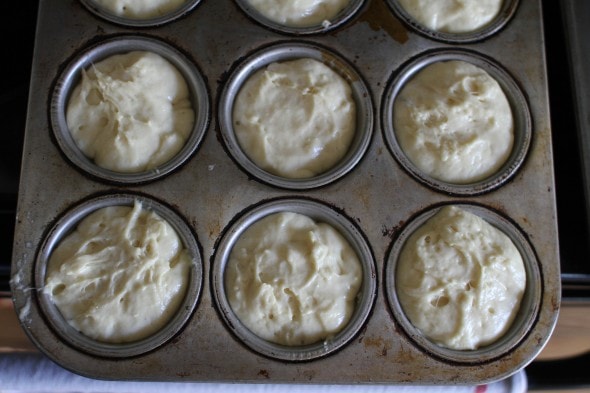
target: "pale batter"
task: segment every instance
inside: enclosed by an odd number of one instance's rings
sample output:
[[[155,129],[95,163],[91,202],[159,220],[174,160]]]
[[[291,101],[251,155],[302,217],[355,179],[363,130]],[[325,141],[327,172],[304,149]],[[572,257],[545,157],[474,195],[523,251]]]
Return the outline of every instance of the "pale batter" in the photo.
[[[273,22],[290,27],[307,27],[319,25],[328,25],[343,9],[347,7],[351,0],[247,0],[253,8]]]
[[[181,7],[188,0],[94,0],[95,3],[108,11],[112,14],[120,17],[139,20],[144,19],[148,19],[160,17],[167,15]]]
[[[494,20],[498,16],[504,0],[398,0],[399,4],[419,23],[432,30],[448,33],[464,33],[476,31],[484,27]]]
[[[484,70],[468,62],[455,60],[436,62],[427,66],[405,84],[395,100],[393,111],[394,130],[400,146],[411,162],[426,174],[436,179],[451,183],[464,184],[480,181],[496,173],[507,160],[511,153],[514,141],[514,130],[512,113],[508,100],[499,84]]]
[[[300,59],[271,64],[255,73],[246,81],[236,97],[233,112],[233,120],[234,130],[239,143],[245,154],[259,167],[273,174],[289,178],[310,178],[329,170],[342,159],[347,152],[354,137],[356,125],[356,107],[349,84],[337,73],[321,62],[310,58]]]
[[[187,291],[191,258],[172,226],[155,213],[142,208],[142,204],[137,201],[133,207],[116,206],[99,209],[82,220],[74,231],[63,239],[52,252],[47,268],[45,284],[43,291],[53,302],[70,325],[88,337],[104,342],[113,343],[130,342],[145,338],[161,329],[176,312]]]
[[[479,217],[460,208],[448,206],[440,210],[409,237],[400,254],[395,277],[398,297],[403,310],[412,324],[423,332],[425,336],[441,346],[459,350],[472,350],[492,343],[500,338],[508,329],[517,314],[526,284],[526,274],[522,258],[517,248],[508,236]]]
[[[344,238],[330,225],[316,222],[302,214],[285,212],[266,216],[247,229],[233,247],[225,272],[225,289],[230,305],[241,322],[254,333],[264,339],[275,343],[292,346],[315,343],[335,335],[349,322],[355,307],[355,300],[362,281],[362,267],[355,252]]]
[[[91,66],[82,72],[82,81],[74,88],[68,103],[66,117],[68,127],[77,146],[100,167],[121,173],[134,173],[151,170],[173,158],[183,147],[193,127],[194,116],[188,88],[183,77],[173,65],[161,56],[151,52],[135,51],[129,53],[111,56]]]

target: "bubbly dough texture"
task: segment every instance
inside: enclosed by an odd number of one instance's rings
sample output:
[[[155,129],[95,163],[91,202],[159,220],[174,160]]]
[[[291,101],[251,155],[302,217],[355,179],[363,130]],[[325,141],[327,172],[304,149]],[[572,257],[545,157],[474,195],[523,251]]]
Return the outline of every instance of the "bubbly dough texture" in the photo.
[[[496,173],[510,156],[514,141],[514,129],[512,112],[508,101],[501,87],[486,71],[467,62],[461,61],[442,61],[431,64],[423,69],[402,88],[395,101],[393,111],[394,130],[400,146],[410,160],[424,173],[439,180],[459,184],[466,184],[482,180]]]
[[[114,15],[130,19],[149,19],[164,16],[180,8],[188,0],[94,0],[96,4],[104,8]]]
[[[514,243],[502,232],[479,217],[462,209],[451,206],[443,208],[409,237],[400,255],[396,275],[397,294],[402,308],[411,322],[434,342],[442,346],[459,350],[470,350],[493,343],[507,331],[518,311],[526,284],[526,275],[522,258]]]
[[[341,160],[348,150],[355,134],[356,108],[349,84],[339,75],[329,67],[317,60],[305,58],[278,63],[273,63],[255,73],[246,81],[236,97],[233,112],[233,121],[236,137],[245,154],[259,167],[273,174],[289,178],[310,178],[328,170]]]
[[[185,80],[174,66],[158,54],[142,51],[134,51],[129,53],[112,56],[95,64],[83,71],[81,83],[75,87],[69,100],[66,115],[67,124],[75,142],[85,155],[94,160],[98,166],[118,172],[133,173],[150,170],[166,162],[176,155],[184,145],[193,127],[194,115],[188,89]]]
[[[268,19],[274,22],[285,26],[294,27],[308,27],[323,24],[327,24],[340,13],[343,9],[347,7],[351,0],[248,0],[251,6]]]
[[[121,206],[108,207],[97,210],[82,220],[76,230],[62,240],[52,253],[48,264],[44,291],[52,300],[68,323],[85,335],[100,341],[112,343],[130,342],[145,338],[162,328],[176,312],[186,293],[191,262],[190,256],[172,226],[155,213],[143,208],[138,201],[133,207]]]
[[[449,33],[464,33],[476,31],[484,27],[494,20],[498,16],[504,0],[398,0],[399,4],[419,23],[432,30]]]
[[[344,238],[330,225],[323,223],[316,223],[309,217],[296,213],[285,212],[269,215],[255,223],[244,232],[233,248],[225,272],[225,288],[230,305],[237,316],[248,329],[265,340],[284,345],[294,346],[314,343],[337,334],[348,322],[355,308],[355,298],[362,282],[362,267],[355,252]]]

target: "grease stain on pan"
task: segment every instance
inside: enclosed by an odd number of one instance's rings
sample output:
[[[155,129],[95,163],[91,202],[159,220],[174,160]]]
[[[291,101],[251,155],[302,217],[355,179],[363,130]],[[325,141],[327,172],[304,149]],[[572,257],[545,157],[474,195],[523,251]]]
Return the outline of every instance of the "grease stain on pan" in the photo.
[[[389,9],[383,1],[373,1],[367,11],[360,17],[359,22],[366,22],[373,31],[383,31],[398,43],[403,44],[409,40],[408,31],[400,21],[394,17]]]

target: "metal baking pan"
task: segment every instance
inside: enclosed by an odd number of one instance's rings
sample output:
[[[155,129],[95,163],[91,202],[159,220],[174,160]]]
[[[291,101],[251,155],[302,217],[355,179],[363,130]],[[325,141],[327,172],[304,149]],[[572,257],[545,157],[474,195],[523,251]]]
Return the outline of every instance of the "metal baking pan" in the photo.
[[[231,0],[205,0],[172,21],[151,26],[129,26],[102,18],[84,6],[88,2],[40,1],[15,232],[11,286],[16,309],[24,329],[38,348],[63,367],[87,377],[124,380],[313,383],[463,384],[487,383],[511,375],[532,361],[548,340],[556,323],[561,292],[551,137],[540,0],[520,0],[503,28],[469,43],[450,43],[426,35],[399,19],[385,0],[371,0],[356,9],[352,17],[333,28],[300,34],[269,28],[246,14],[240,4]],[[92,201],[119,195],[133,196],[169,207],[192,232],[199,249],[202,287],[184,324],[162,343],[133,351],[129,356],[112,355],[65,339],[59,323],[50,323],[39,298],[42,284],[35,274],[47,238],[60,229],[62,220]],[[363,311],[354,328],[333,349],[296,359],[256,350],[256,345],[246,345],[217,302],[214,281],[219,273],[218,249],[234,231],[234,224],[286,200],[288,205],[308,212],[307,203],[329,210],[319,215],[345,228],[351,228],[366,244],[365,256],[374,260],[364,265],[373,281],[365,286],[361,298]],[[206,130],[190,154],[161,177],[128,181],[89,173],[63,152],[51,119],[55,118],[53,97],[66,80],[60,79],[81,54],[107,41],[143,37],[166,44],[191,62],[206,84]],[[468,205],[513,228],[531,262],[529,280],[535,280],[517,319],[521,321],[504,348],[494,347],[483,356],[449,356],[433,353],[399,320],[391,306],[387,273],[388,259],[407,224],[425,211],[447,203]],[[516,167],[494,187],[455,192],[452,187],[439,188],[417,178],[396,159],[388,147],[381,122],[389,87],[404,67],[426,56],[447,52],[471,54],[498,66],[520,93],[528,109],[521,122],[531,126],[525,133],[525,153],[518,156]],[[251,173],[241,158],[236,158],[222,126],[223,92],[236,71],[261,50],[292,45],[309,48],[311,54],[340,63],[363,85],[361,98],[372,107],[363,113],[362,126],[370,129],[356,143],[361,153],[352,155],[351,167],[326,180],[293,186]]]

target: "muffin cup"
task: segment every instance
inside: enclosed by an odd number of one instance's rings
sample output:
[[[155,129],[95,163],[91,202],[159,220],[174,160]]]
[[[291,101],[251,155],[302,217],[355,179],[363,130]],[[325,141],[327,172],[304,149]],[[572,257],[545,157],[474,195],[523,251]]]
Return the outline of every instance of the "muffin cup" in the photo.
[[[366,85],[358,73],[343,59],[329,50],[316,44],[296,42],[275,44],[257,52],[246,59],[236,67],[222,89],[219,101],[218,116],[220,131],[227,150],[240,167],[257,179],[271,186],[287,189],[302,190],[317,188],[331,183],[344,176],[354,168],[364,155],[371,141],[373,126],[373,107],[370,93]],[[258,70],[274,62],[281,62],[302,58],[309,58],[322,62],[331,68],[346,80],[350,85],[354,101],[356,105],[356,120],[355,135],[346,155],[332,168],[316,176],[309,178],[293,179],[274,175],[262,169],[251,160],[242,149],[237,139],[233,126],[233,112],[234,102],[242,85]]]
[[[230,331],[249,348],[266,357],[288,361],[308,361],[326,356],[345,346],[362,328],[370,313],[373,305],[377,287],[375,265],[370,247],[359,229],[348,219],[333,209],[321,203],[307,199],[286,199],[267,201],[249,210],[234,221],[225,232],[219,243],[214,256],[212,271],[212,286],[213,296],[222,319]],[[248,329],[240,320],[233,311],[227,298],[224,278],[226,265],[233,247],[248,227],[268,215],[282,212],[292,212],[306,215],[315,221],[329,224],[341,234],[350,244],[356,253],[362,266],[362,275],[363,280],[357,296],[355,309],[347,325],[333,337],[313,344],[298,346],[289,346],[272,343],[261,338]]]
[[[176,312],[166,324],[157,332],[145,338],[132,342],[116,344],[99,341],[91,338],[78,331],[67,322],[49,296],[42,291],[36,292],[39,303],[49,325],[61,338],[64,342],[76,349],[92,355],[109,358],[120,358],[136,356],[156,349],[168,341],[178,333],[189,319],[198,301],[201,290],[203,277],[202,259],[198,244],[188,225],[171,209],[152,199],[144,196],[129,194],[112,194],[93,198],[83,202],[71,208],[55,223],[42,243],[36,258],[34,274],[35,278],[36,288],[42,288],[45,284],[47,265],[53,251],[66,236],[70,234],[85,217],[99,209],[114,206],[133,206],[135,201],[140,201],[143,208],[153,211],[165,220],[174,228],[182,242],[192,257],[192,261],[189,271],[189,277],[186,293]]]
[[[283,34],[299,36],[306,35],[314,35],[327,33],[341,27],[347,23],[363,8],[367,0],[350,0],[350,3],[332,19],[316,25],[308,26],[288,26],[271,20],[259,12],[256,8],[249,4],[249,0],[235,0],[244,13],[259,24],[269,29]]]
[[[513,16],[518,8],[519,0],[504,0],[501,8],[497,16],[488,24],[474,31],[458,33],[443,32],[430,29],[417,21],[400,5],[398,0],[385,0],[395,15],[413,30],[424,36],[437,41],[453,44],[466,44],[478,42],[488,38],[496,34],[506,26]]]
[[[51,101],[50,112],[50,119],[55,139],[59,147],[68,159],[72,163],[85,173],[94,177],[110,183],[125,184],[137,184],[149,182],[164,177],[182,165],[198,148],[205,134],[209,122],[210,106],[206,83],[195,65],[179,51],[164,42],[157,39],[140,36],[118,36],[104,41],[87,49],[68,64],[57,80]],[[185,80],[190,93],[190,98],[195,116],[193,127],[184,146],[173,158],[153,169],[141,172],[127,173],[110,170],[98,166],[79,149],[68,128],[66,117],[66,110],[72,91],[80,81],[82,70],[97,62],[114,55],[127,53],[135,50],[154,52],[167,60],[178,70]]]
[[[449,50],[438,50],[424,54],[406,64],[390,81],[384,93],[381,110],[382,126],[386,144],[394,157],[403,168],[424,185],[444,193],[451,195],[463,196],[467,195],[472,196],[489,192],[500,187],[515,175],[527,156],[532,136],[532,121],[527,101],[519,86],[510,75],[501,66],[481,55],[471,51],[447,49]],[[436,179],[422,172],[406,155],[398,142],[394,127],[394,104],[397,96],[403,88],[405,84],[424,68],[434,63],[455,60],[468,62],[486,71],[492,78],[496,80],[506,96],[512,111],[514,123],[514,142],[511,154],[503,165],[493,175],[479,181],[465,184],[450,183]]]
[[[540,266],[534,250],[525,236],[510,220],[497,213],[483,206],[472,204],[453,204],[456,206],[480,217],[504,233],[512,240],[522,257],[526,274],[526,286],[519,309],[511,325],[501,338],[490,344],[474,350],[455,350],[438,345],[429,339],[409,321],[399,301],[395,282],[396,278],[397,261],[406,242],[412,234],[439,211],[442,206],[434,206],[422,212],[408,222],[392,245],[390,252],[386,260],[385,270],[384,285],[385,294],[394,317],[410,339],[421,349],[430,355],[452,363],[485,363],[504,356],[519,345],[533,327],[537,320],[543,293]]]
[[[120,16],[113,13],[93,0],[80,0],[81,3],[92,13],[96,16],[109,22],[126,27],[136,27],[140,28],[145,27],[157,27],[171,22],[182,17],[192,11],[202,0],[188,0],[178,8],[164,15],[147,18],[129,18]]]

